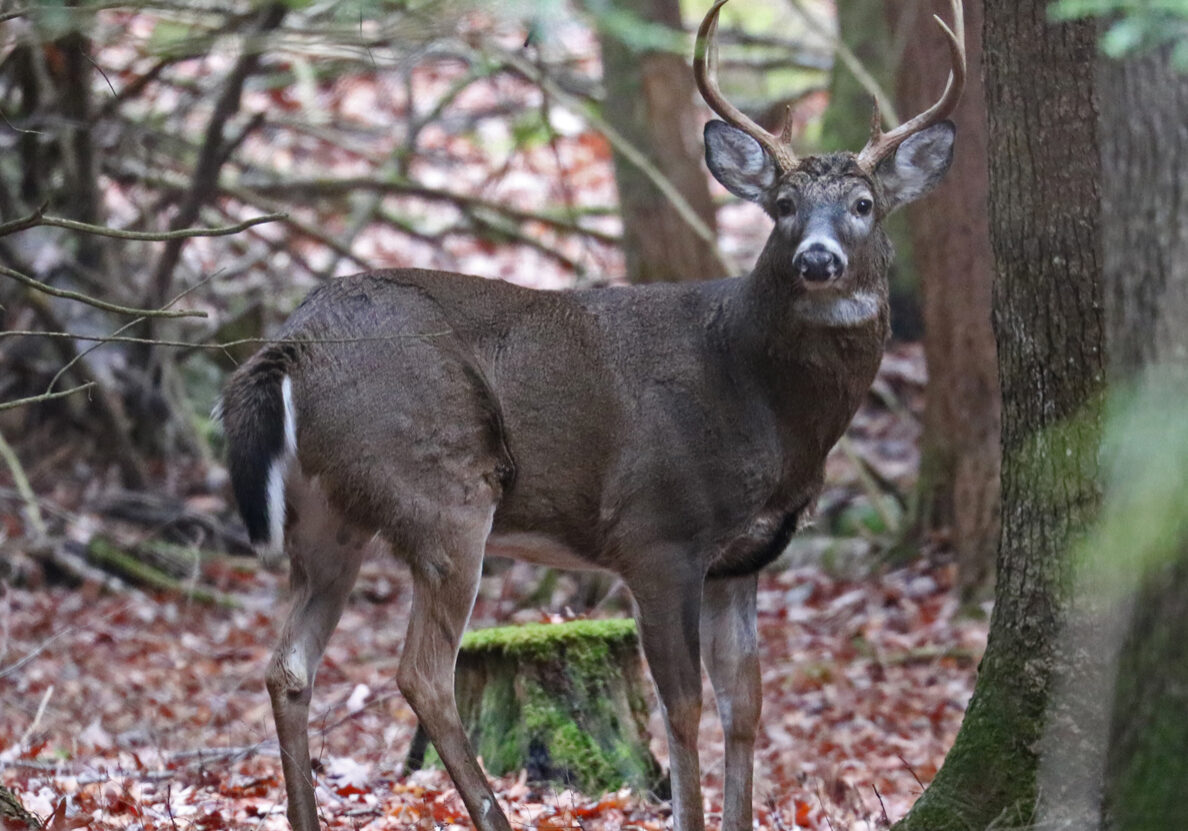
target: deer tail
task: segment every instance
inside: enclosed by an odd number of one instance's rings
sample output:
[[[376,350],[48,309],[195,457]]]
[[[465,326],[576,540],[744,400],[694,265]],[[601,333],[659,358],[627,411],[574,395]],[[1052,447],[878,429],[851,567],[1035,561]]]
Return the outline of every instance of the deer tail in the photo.
[[[228,470],[236,502],[252,544],[265,566],[274,567],[282,560],[285,519],[285,480],[289,467],[296,455],[296,413],[293,402],[291,374],[292,352],[284,347],[272,347],[257,354],[232,375],[213,414],[222,421],[226,439]]]

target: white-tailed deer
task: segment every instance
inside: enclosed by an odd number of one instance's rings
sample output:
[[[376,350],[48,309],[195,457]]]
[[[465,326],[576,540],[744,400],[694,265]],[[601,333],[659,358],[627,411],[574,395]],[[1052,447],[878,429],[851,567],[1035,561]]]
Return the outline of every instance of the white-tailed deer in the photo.
[[[951,46],[952,75],[932,108],[885,135],[876,124],[863,151],[797,158],[784,135],[769,134],[721,97],[713,68],[719,0],[700,26],[693,65],[702,95],[721,118],[705,127],[707,166],[728,191],[761,205],[776,224],[753,271],[740,279],[554,292],[450,273],[416,270],[382,271],[338,279],[313,291],[270,344],[233,374],[223,398],[230,476],[250,536],[266,559],[290,558],[294,602],[266,677],[280,742],[290,821],[296,831],[315,831],[318,824],[307,737],[308,710],[316,667],[353,584],[367,543],[376,536],[411,567],[415,598],[397,681],[443,760],[478,830],[511,829],[465,736],[454,702],[453,668],[487,550],[553,565],[602,569],[619,574],[634,596],[639,631],[667,724],[676,829],[704,828],[697,747],[703,662],[712,683],[727,741],[723,830],[751,830],[753,747],[761,703],[756,626],[756,572],[780,553],[822,484],[824,462],[875,377],[888,331],[886,272],[893,252],[879,224],[888,213],[935,187],[951,161],[955,130],[948,120],[965,82],[960,0],[953,0],[954,28],[939,22]]]

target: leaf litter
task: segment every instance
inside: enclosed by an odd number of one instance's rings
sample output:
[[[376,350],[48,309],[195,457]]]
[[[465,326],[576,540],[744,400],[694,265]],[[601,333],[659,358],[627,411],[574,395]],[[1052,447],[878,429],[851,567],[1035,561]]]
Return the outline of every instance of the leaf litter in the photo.
[[[283,580],[261,572],[239,610],[190,605],[171,597],[87,596],[85,591],[8,589],[0,604],[4,645],[0,676],[0,783],[13,790],[28,809],[58,826],[103,829],[284,829],[284,796],[277,747],[263,678],[282,610]],[[756,821],[762,829],[877,829],[902,815],[936,771],[958,728],[987,632],[984,620],[959,614],[951,566],[920,563],[858,581],[835,577],[816,566],[762,575],[759,602],[765,703],[756,750]],[[393,683],[409,609],[410,587],[397,564],[379,559],[369,562],[319,672],[311,714],[311,741],[321,810],[330,829],[470,828],[464,809],[448,777],[439,769],[403,774],[403,758],[417,721]],[[592,796],[529,782],[522,775],[495,779],[496,792],[516,828],[663,829],[669,817],[665,804],[627,791]],[[707,684],[700,742],[706,809],[712,828],[722,800],[722,736]],[[506,575],[487,577],[475,618],[488,623],[507,593]],[[370,587],[382,580],[388,588],[379,602]],[[651,734],[663,735],[656,715]]]

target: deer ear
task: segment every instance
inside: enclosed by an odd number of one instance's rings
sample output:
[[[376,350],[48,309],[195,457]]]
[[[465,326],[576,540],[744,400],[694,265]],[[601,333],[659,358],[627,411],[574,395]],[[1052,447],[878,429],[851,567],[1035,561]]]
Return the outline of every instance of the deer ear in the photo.
[[[706,162],[715,179],[733,194],[749,201],[759,202],[778,176],[775,163],[754,138],[722,121],[714,120],[707,123],[704,131]]]
[[[879,164],[876,175],[887,194],[887,213],[926,194],[939,184],[952,162],[956,129],[952,121],[943,121],[910,137],[899,146],[894,154]]]

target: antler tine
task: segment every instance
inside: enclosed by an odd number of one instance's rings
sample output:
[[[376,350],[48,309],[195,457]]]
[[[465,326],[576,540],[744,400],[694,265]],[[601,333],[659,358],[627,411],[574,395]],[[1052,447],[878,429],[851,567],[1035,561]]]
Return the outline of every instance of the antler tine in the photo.
[[[797,160],[789,145],[763,128],[725,99],[720,90],[717,81],[716,38],[719,12],[728,0],[716,0],[699,27],[695,43],[693,65],[695,80],[702,96],[711,109],[725,121],[753,138],[766,149],[781,170],[787,172],[795,167]],[[789,131],[785,124],[784,134]]]
[[[962,4],[961,0],[951,0],[955,24],[952,29],[937,15],[932,16],[946,37],[949,48],[952,67],[943,93],[936,103],[927,110],[885,134],[881,130],[878,107],[876,102],[870,140],[858,155],[858,164],[866,170],[873,171],[877,165],[909,137],[948,118],[955,109],[964,89],[966,74],[965,32]]]

